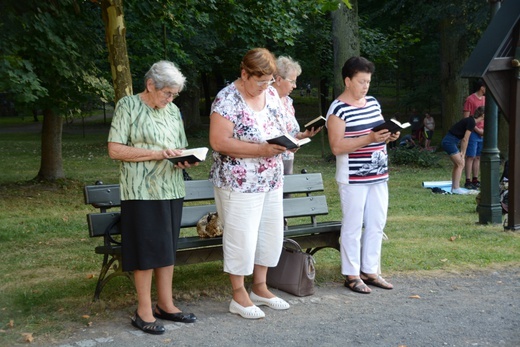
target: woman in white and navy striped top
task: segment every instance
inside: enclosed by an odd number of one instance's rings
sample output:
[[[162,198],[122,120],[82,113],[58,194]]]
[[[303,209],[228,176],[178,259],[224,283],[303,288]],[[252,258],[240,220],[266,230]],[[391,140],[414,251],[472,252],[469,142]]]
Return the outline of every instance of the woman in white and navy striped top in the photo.
[[[362,57],[352,57],[343,65],[342,74],[345,84],[345,89],[331,105],[327,114],[327,125],[330,147],[336,158],[336,179],[338,183],[343,215],[341,235],[341,248],[342,274],[346,276],[345,286],[356,292],[367,294],[372,291],[367,285],[372,285],[391,290],[393,286],[381,277],[379,268],[384,227],[386,223],[388,204],[388,163],[386,145],[389,141],[394,141],[400,136],[399,132],[393,134],[386,129],[374,133],[371,129],[384,122],[380,105],[374,97],[367,96],[372,74],[375,68],[373,63]]]

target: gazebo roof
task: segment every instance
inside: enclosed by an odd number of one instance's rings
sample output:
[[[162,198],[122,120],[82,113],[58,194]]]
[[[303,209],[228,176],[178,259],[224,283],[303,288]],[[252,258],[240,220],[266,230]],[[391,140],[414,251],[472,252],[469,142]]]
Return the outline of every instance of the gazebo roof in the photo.
[[[470,57],[464,66],[461,73],[462,77],[483,77],[490,68],[492,64],[493,59],[497,58],[510,57],[514,56],[516,44],[512,42],[514,29],[520,18],[520,1],[514,0],[507,0],[499,9],[473,51]]]
[[[476,46],[461,72],[462,77],[482,77],[486,83],[488,91],[492,94],[507,119],[509,119],[509,103],[511,76],[511,69],[515,68],[515,56],[520,55],[519,39],[520,1],[516,0],[506,0],[494,16],[491,22]]]

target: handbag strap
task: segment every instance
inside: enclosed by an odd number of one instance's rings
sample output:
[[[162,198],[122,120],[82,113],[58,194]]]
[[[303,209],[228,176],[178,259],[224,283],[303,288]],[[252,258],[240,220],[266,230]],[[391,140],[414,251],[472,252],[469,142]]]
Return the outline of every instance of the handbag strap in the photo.
[[[283,248],[288,251],[291,252],[302,253],[307,255],[308,256],[306,260],[309,264],[310,267],[314,268],[314,265],[316,262],[314,258],[311,254],[304,252],[301,247],[295,240],[291,239],[284,239],[283,244],[284,244]]]
[[[303,254],[303,251],[301,247],[295,240],[289,239],[285,239],[283,242],[284,246],[283,246],[286,250],[294,252],[302,252]]]

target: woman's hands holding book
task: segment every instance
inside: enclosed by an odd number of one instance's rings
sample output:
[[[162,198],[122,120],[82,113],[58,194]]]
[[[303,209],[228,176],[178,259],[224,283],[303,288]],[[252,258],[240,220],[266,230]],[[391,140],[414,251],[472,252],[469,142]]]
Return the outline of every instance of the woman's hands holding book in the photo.
[[[393,134],[388,130],[387,129],[383,129],[376,132],[370,132],[368,136],[371,136],[371,143],[376,143],[393,141],[397,139],[399,137],[400,133],[401,132],[397,132]]]
[[[315,129],[314,127],[309,130],[310,129],[307,129],[303,132],[298,133],[298,139],[309,138],[313,137],[314,136],[319,132],[320,132],[323,127],[324,126],[322,126]]]

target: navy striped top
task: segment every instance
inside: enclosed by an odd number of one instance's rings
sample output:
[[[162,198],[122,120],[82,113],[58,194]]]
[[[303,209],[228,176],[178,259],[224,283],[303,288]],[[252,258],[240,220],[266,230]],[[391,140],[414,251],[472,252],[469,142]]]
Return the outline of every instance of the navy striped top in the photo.
[[[348,184],[370,184],[388,181],[388,158],[385,141],[379,143],[372,143],[353,152],[339,155],[336,156],[336,179],[339,183]],[[327,117],[334,115],[345,121],[345,138],[353,138],[368,135],[372,128],[384,122],[380,105],[374,97],[366,96],[366,104],[362,107],[357,107],[349,105],[339,100],[334,100],[328,110]]]

